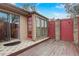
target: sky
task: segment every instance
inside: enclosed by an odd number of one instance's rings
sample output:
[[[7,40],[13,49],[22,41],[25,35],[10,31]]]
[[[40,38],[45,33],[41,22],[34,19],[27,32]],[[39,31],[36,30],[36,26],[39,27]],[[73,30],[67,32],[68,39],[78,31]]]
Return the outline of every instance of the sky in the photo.
[[[47,17],[48,18],[53,19],[53,18],[57,19],[68,18],[68,14],[65,10],[64,5],[63,3],[37,3],[36,6],[36,11],[41,14]],[[16,6],[21,7],[23,6],[23,3],[16,3]]]

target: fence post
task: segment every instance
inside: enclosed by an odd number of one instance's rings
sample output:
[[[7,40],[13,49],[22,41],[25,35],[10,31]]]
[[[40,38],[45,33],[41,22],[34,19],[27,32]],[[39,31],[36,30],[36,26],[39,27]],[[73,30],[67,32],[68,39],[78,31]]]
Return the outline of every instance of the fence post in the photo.
[[[75,17],[73,18],[74,24],[74,28],[73,26],[74,33],[73,31],[74,37],[74,44],[76,44],[77,46],[78,42],[78,21],[77,17]]]
[[[57,41],[60,40],[60,20],[56,20],[55,23],[55,38]]]

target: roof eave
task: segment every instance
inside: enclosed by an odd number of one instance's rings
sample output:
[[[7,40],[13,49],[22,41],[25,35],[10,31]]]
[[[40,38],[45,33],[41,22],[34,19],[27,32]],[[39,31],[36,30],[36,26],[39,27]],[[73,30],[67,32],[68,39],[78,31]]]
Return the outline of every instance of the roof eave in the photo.
[[[29,12],[25,11],[25,10],[20,8],[8,3],[1,3],[0,5],[0,9],[8,10],[9,11],[20,14],[25,15],[29,14]]]

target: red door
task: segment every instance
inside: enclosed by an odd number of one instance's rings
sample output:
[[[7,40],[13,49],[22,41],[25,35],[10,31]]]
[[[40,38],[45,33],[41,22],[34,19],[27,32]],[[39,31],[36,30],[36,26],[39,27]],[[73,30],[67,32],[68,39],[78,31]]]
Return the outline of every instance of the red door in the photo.
[[[73,21],[70,19],[66,20],[61,20],[61,24],[60,24],[61,26],[60,31],[61,29],[60,33],[61,31],[60,36],[61,34],[61,40],[68,41],[73,41]]]
[[[28,34],[28,38],[32,39],[32,16],[31,15],[27,17],[27,28]]]
[[[55,22],[53,21],[49,21],[48,24],[48,35],[49,37],[54,39],[55,37]]]

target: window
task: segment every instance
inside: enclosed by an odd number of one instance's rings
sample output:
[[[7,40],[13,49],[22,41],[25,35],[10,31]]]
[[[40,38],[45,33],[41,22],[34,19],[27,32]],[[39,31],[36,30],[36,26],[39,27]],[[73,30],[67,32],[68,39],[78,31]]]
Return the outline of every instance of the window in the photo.
[[[4,41],[9,40],[9,36],[10,37],[8,33],[9,32],[8,28],[9,30],[8,26],[9,28],[8,24],[9,26],[8,21],[8,16],[7,18],[8,14],[7,13],[1,12],[0,13],[0,41]]]
[[[40,19],[38,18],[36,18],[36,27],[40,27]]]
[[[10,14],[10,24],[11,34],[11,38],[15,38],[18,39],[19,37],[19,24],[20,20],[19,19],[20,17],[16,15],[12,14]]]
[[[41,17],[37,16],[36,19],[36,37],[39,38],[47,36],[47,20]]]
[[[45,33],[44,33],[47,37],[48,29],[47,26],[48,28],[47,22],[45,19]]]
[[[41,35],[44,36],[44,19],[40,19],[41,21]]]
[[[47,23],[46,19],[45,19],[41,17],[38,17],[37,15],[36,20],[36,37],[38,38],[39,37],[43,37],[47,36]]]
[[[4,41],[14,39],[18,39],[19,37],[18,33],[19,35],[19,24],[20,20],[19,22],[20,17],[17,15],[3,12],[0,12],[0,41]]]
[[[41,28],[40,25],[41,27],[40,18],[39,17],[36,17],[36,36],[39,37],[41,36]]]

